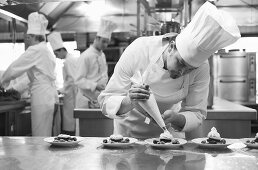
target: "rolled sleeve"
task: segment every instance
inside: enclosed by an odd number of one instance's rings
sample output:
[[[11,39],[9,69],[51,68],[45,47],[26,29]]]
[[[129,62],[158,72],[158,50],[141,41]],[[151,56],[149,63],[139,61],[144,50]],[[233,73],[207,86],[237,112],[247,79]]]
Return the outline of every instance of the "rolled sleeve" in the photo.
[[[182,103],[182,108],[180,114],[184,115],[186,119],[186,122],[184,128],[183,126],[183,131],[190,131],[196,128],[201,125],[203,120],[206,119],[207,113],[207,102],[209,90],[209,83],[210,79],[209,68],[209,63],[205,63],[202,65],[197,69],[193,72],[191,73],[190,78],[191,76],[189,87],[188,94]]]
[[[102,111],[103,114],[108,117],[114,119],[127,117],[129,114],[129,112],[121,115],[117,115],[118,111],[124,106],[121,105],[123,100],[127,95],[130,88],[132,84],[131,79],[135,72],[136,71],[144,68],[147,62],[146,58],[142,57],[142,58],[138,56],[145,56],[143,52],[148,50],[142,50],[143,46],[143,39],[145,39],[141,37],[137,39],[127,47],[120,58],[115,67],[114,72],[109,81],[104,91],[102,91],[98,97],[98,101],[101,107]]]
[[[126,115],[121,116],[117,116],[117,112],[118,112],[121,106],[121,104],[122,102],[125,97],[126,96],[110,96],[106,101],[103,106],[102,109],[102,113],[108,117],[112,119],[117,119],[125,116]]]
[[[187,132],[194,130],[196,128],[202,124],[202,122],[205,118],[206,117],[199,112],[193,112],[187,111],[185,112],[181,112],[180,114],[184,115],[186,120],[186,122],[184,128],[183,127],[182,131]]]

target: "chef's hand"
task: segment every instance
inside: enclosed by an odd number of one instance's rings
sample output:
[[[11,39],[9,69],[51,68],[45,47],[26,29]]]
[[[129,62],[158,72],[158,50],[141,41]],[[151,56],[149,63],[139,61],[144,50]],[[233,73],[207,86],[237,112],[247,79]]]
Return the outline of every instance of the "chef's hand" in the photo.
[[[133,109],[135,108],[141,113],[145,112],[144,109],[142,109],[138,103],[138,101],[146,100],[148,99],[150,94],[149,87],[148,85],[143,85],[135,84],[133,85],[132,85],[128,92],[127,96],[124,98],[122,102],[119,110],[116,115],[118,115],[120,116],[127,113]],[[147,112],[146,115],[148,115]],[[144,115],[146,114],[142,114]],[[147,116],[143,116],[145,117]]]
[[[166,125],[167,126],[169,127],[170,126],[175,129],[178,130],[182,130],[185,125],[186,121],[185,116],[181,114],[177,114],[179,113],[173,110],[167,110],[162,114],[162,118],[163,118]]]
[[[129,94],[128,94],[131,101],[131,102],[134,106],[144,117],[148,117],[149,118],[149,122],[154,124],[158,126],[155,120],[138,104],[138,101],[148,100],[150,96],[150,90],[149,85],[143,84],[144,85],[138,84],[133,84],[129,90]]]
[[[129,94],[128,92],[129,97],[132,102],[133,103],[134,103],[140,100],[145,100],[149,99],[150,94],[149,85],[141,84],[133,84],[129,90]]]
[[[101,91],[105,89],[105,84],[104,84],[100,82],[98,82],[96,88],[96,90]]]

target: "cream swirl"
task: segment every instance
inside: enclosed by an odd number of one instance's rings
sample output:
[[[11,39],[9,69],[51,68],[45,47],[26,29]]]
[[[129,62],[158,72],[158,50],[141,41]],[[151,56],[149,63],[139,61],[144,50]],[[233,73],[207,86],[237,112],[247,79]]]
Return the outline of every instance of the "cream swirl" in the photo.
[[[173,138],[172,134],[168,131],[164,131],[164,132],[160,134],[160,138],[163,139],[173,139]]]
[[[208,137],[220,137],[220,135],[217,131],[215,127],[212,127],[210,132],[208,133]]]
[[[63,134],[59,134],[58,137],[61,138],[69,138],[71,136],[69,135]]]
[[[258,134],[257,132],[255,138],[257,138],[258,140]]]
[[[110,136],[110,139],[119,140],[119,139],[123,139],[123,136],[119,134],[116,135],[114,134]]]

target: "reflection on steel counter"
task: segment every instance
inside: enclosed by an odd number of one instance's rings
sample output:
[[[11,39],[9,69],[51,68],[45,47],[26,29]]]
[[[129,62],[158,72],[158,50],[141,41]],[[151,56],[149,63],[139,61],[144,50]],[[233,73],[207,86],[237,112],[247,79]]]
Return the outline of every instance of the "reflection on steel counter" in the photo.
[[[33,169],[52,169],[59,170],[82,169],[107,170],[123,169],[140,170],[163,170],[168,169],[183,170],[200,170],[215,169],[238,170],[248,169],[249,170],[257,170],[258,168],[257,162],[258,154],[254,149],[241,148],[241,151],[227,148],[221,150],[213,149],[212,150],[200,148],[190,141],[179,149],[177,150],[160,150],[154,149],[143,143],[135,144],[127,148],[112,149],[108,149],[102,146],[102,142],[104,138],[96,137],[89,137],[82,141],[76,146],[67,148],[51,146],[46,142],[44,141],[44,137],[0,137],[0,140],[2,144],[0,151],[6,154],[1,155],[0,164],[0,169]],[[236,143],[240,141],[235,138]]]

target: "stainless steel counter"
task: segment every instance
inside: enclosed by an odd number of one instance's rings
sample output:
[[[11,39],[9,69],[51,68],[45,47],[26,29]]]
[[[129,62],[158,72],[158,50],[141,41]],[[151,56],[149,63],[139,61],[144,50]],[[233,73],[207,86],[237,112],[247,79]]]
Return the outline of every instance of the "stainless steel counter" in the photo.
[[[134,145],[130,147],[113,149],[103,147],[101,143],[104,138],[87,137],[77,146],[73,147],[55,147],[43,141],[44,137],[0,137],[0,169],[7,170],[7,169],[18,170],[70,170],[74,169],[83,170],[161,170],[169,169],[178,170],[210,170],[214,169],[219,170],[223,169],[228,170],[258,170],[258,150],[245,148],[237,150],[226,149],[214,150],[204,149],[198,148],[196,144],[190,142],[180,148],[173,150],[157,150],[143,143]]]

